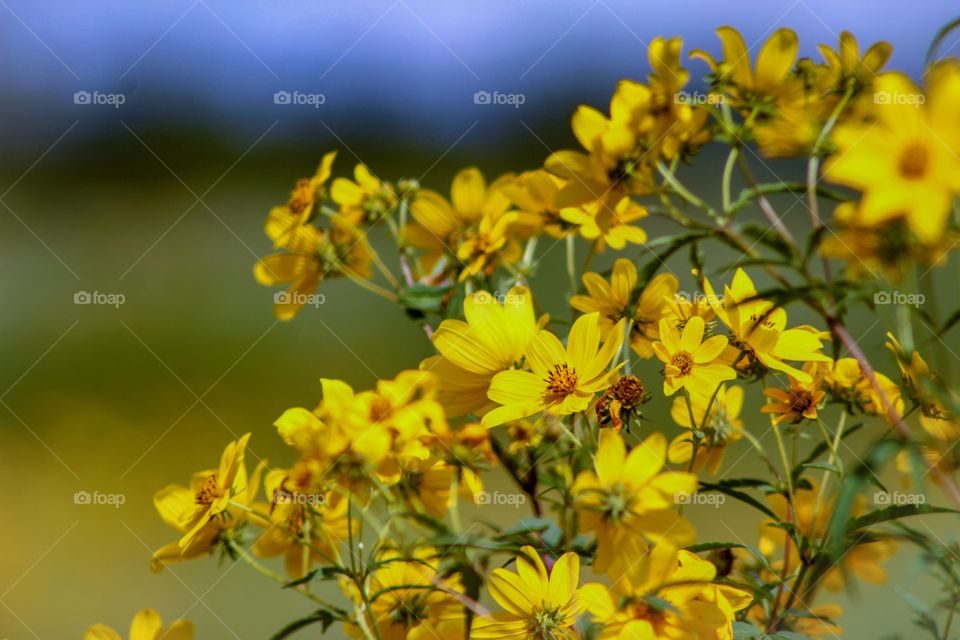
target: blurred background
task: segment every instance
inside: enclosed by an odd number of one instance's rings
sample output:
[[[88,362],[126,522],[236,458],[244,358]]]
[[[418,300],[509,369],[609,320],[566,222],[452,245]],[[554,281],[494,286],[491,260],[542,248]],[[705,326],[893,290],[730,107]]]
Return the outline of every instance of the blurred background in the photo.
[[[284,2],[189,0],[155,3],[0,0],[0,90],[2,142],[0,157],[0,363],[0,638],[71,638],[98,621],[125,631],[135,610],[154,606],[166,620],[184,616],[196,623],[199,638],[264,638],[310,607],[244,567],[197,561],[154,576],[147,569],[150,551],[177,537],[155,516],[153,491],[215,465],[226,442],[250,430],[252,459],[267,458],[280,467],[293,461],[271,425],[286,407],[315,405],[321,376],[341,378],[363,389],[432,353],[423,333],[397,308],[343,281],[324,284],[325,305],[282,325],[271,316],[272,292],[255,284],[250,270],[257,257],[270,251],[261,226],[271,205],[284,201],[296,177],[311,174],[323,151],[340,149],[336,175],[345,175],[359,159],[385,178],[414,177],[444,193],[455,170],[474,163],[488,175],[537,167],[551,151],[573,145],[568,119],[578,102],[605,107],[617,79],[647,76],[646,44],[657,35],[682,35],[689,47],[720,50],[713,29],[726,23],[738,27],[754,49],[777,26],[799,31],[802,55],[815,56],[817,43],[835,44],[842,29],[853,30],[863,45],[885,38],[896,47],[891,65],[919,76],[926,48],[939,27],[955,16],[955,2],[836,2],[805,0],[734,4],[703,0],[663,3],[611,0]],[[839,597],[849,638],[912,637],[909,610],[894,587],[862,586],[858,598]],[[704,539],[757,541],[755,514],[728,505],[721,520],[710,509],[690,510]],[[565,315],[561,249],[548,250],[534,284],[552,312]],[[924,598],[932,587],[908,550],[891,561],[891,584]],[[877,318],[864,314],[855,321],[864,347],[892,375]],[[709,149],[686,181],[709,195],[716,193],[719,159]],[[756,166],[759,180],[791,179],[800,173],[787,162]],[[123,495],[120,506],[75,504],[77,491]],[[521,105],[475,103],[476,92],[523,95]],[[105,294],[120,305],[74,303],[80,292]],[[757,433],[767,424],[753,404],[744,413]],[[728,473],[748,475],[758,463],[747,455]],[[952,263],[940,289],[957,302]],[[931,519],[928,525],[947,541],[957,528]],[[662,402],[650,405],[654,422],[665,424]],[[507,507],[496,517],[508,522],[519,515]],[[669,231],[649,224],[651,238]],[[802,230],[807,216],[790,218]],[[718,265],[731,256],[707,256]],[[653,380],[657,366],[642,369]]]

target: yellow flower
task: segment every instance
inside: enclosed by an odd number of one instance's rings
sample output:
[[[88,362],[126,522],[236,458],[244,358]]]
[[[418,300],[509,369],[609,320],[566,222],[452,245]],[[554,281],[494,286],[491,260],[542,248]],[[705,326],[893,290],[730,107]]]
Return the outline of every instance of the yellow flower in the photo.
[[[660,341],[653,344],[656,355],[664,364],[664,394],[669,396],[684,388],[692,395],[699,395],[709,398],[723,381],[735,379],[736,373],[731,366],[717,361],[729,342],[724,336],[713,336],[704,340],[705,323],[701,317],[695,316],[688,321],[681,332],[668,320],[660,319]]]
[[[583,315],[576,321],[570,331],[566,349],[556,336],[546,330],[539,331],[526,350],[526,363],[533,371],[511,370],[499,372],[491,381],[488,397],[501,406],[483,416],[483,425],[490,427],[527,417],[542,411],[555,415],[566,415],[587,409],[596,392],[608,388],[611,375],[607,368],[618,352],[623,340],[623,321],[617,324],[601,346],[600,342],[599,313]]]
[[[633,201],[630,197],[623,197],[612,206],[612,201],[608,199],[598,200],[579,207],[564,208],[560,212],[562,219],[579,228],[579,233],[583,238],[594,242],[598,251],[602,251],[606,245],[618,250],[623,249],[627,243],[642,244],[646,242],[647,236],[645,231],[632,223],[647,216],[647,209]]]
[[[684,397],[675,397],[671,409],[671,418],[679,425],[688,429],[700,429],[700,425],[705,425],[708,435],[700,444],[692,470],[697,471],[705,466],[710,474],[716,474],[724,457],[726,445],[742,439],[743,423],[740,417],[744,396],[743,387],[721,385],[711,405],[709,418],[705,419],[710,398],[691,394],[690,399],[695,424],[691,423],[690,410]],[[682,464],[689,462],[693,454],[692,435],[688,432],[676,436],[669,446],[668,456],[671,463]]]
[[[788,374],[800,381],[808,382],[812,379],[808,373],[788,364],[786,360],[830,362],[830,358],[820,352],[822,348],[822,334],[807,326],[786,329],[787,317],[786,312],[772,303],[757,297],[757,292],[752,281],[742,269],[737,269],[731,286],[725,286],[723,298],[716,295],[708,280],[704,279],[704,288],[708,299],[718,317],[730,329],[732,336],[732,345],[741,355],[734,354],[731,362],[740,360],[737,368],[758,367],[777,370]]]
[[[433,342],[440,355],[426,359],[421,365],[422,369],[434,372],[440,382],[438,399],[451,417],[471,413],[482,413],[493,406],[487,395],[491,380],[497,374],[512,367],[521,360],[529,344],[538,331],[533,308],[532,295],[527,287],[513,287],[500,301],[484,290],[464,299],[464,320],[443,320],[433,336]]]
[[[738,103],[747,104],[755,101],[797,94],[803,87],[789,75],[797,56],[799,45],[796,33],[789,29],[781,28],[774,32],[761,48],[756,59],[755,66],[751,68],[749,49],[741,34],[733,27],[725,26],[716,30],[722,44],[725,59],[718,62],[708,53],[698,50],[691,52],[691,57],[703,59],[709,65],[721,87],[726,88]]]
[[[537,638],[541,640],[573,640],[577,637],[572,628],[583,609],[578,601],[579,557],[573,552],[565,553],[558,559],[549,573],[535,549],[525,545],[517,559],[517,574],[503,568],[495,569],[489,579],[488,588],[493,598],[505,611],[475,618],[470,636],[471,640],[496,640]]]
[[[422,189],[411,203],[411,212],[415,221],[409,224],[404,231],[404,240],[411,245],[426,251],[420,260],[423,273],[430,273],[445,254],[452,257],[462,235],[470,229],[476,229],[485,216],[494,222],[510,208],[510,202],[503,192],[503,188],[515,179],[510,173],[500,177],[488,187],[482,173],[475,166],[459,171],[453,179],[450,200],[431,190]],[[451,267],[459,272],[460,264]]]
[[[676,299],[679,285],[675,276],[669,273],[663,273],[653,277],[642,290],[634,311],[634,326],[631,335],[631,347],[633,351],[643,358],[650,358],[654,356],[653,343],[660,339],[660,319],[669,318],[672,312],[671,302]]]
[[[631,298],[637,279],[636,266],[629,260],[621,258],[615,261],[609,284],[601,275],[591,272],[585,273],[581,278],[588,295],[575,295],[570,298],[570,306],[583,313],[598,312],[601,336],[606,337],[617,322],[629,315]]]
[[[651,41],[648,50],[648,58],[652,71],[649,77],[651,115],[655,124],[645,136],[645,157],[651,161],[660,157],[669,160],[688,154],[710,140],[710,129],[706,126],[710,111],[698,105],[691,105],[688,100],[683,100],[681,92],[689,80],[689,72],[680,65],[683,42],[678,36],[668,39],[657,37]]]
[[[520,174],[512,183],[504,185],[503,192],[518,209],[515,227],[520,235],[527,236],[545,232],[552,237],[557,238],[563,237],[572,226],[560,216],[559,194],[566,182],[544,170],[540,169]]]
[[[286,573],[293,580],[304,577],[316,562],[332,564],[339,555],[338,546],[349,539],[348,499],[332,491],[323,492],[303,487],[290,470],[274,469],[267,473],[264,483],[266,494],[271,500],[271,504],[256,504],[253,509],[258,513],[269,512],[269,521],[252,514],[251,519],[265,529],[255,540],[252,550],[257,556],[265,557],[283,556]],[[356,522],[354,535],[358,535]]]
[[[368,624],[382,640],[461,640],[465,637],[466,627],[464,608],[462,603],[463,589],[458,578],[442,578],[439,572],[439,557],[434,547],[419,547],[412,557],[405,557],[395,550],[379,553],[377,560],[381,565],[370,575],[366,590],[372,598],[366,618]],[[348,624],[345,628],[349,637],[366,638],[358,624]],[[361,602],[355,586],[351,582],[346,589],[349,598]]]
[[[326,196],[324,186],[331,176],[332,168],[337,152],[333,151],[324,155],[313,177],[298,180],[295,187],[290,195],[286,208],[292,217],[291,223],[288,229],[297,224],[303,224],[312,218],[317,203],[322,201]]]
[[[610,568],[611,588],[595,582],[581,588],[581,599],[590,614],[602,626],[597,640],[613,640],[629,638],[640,638],[652,640],[668,640],[683,638],[709,638],[711,633],[732,629],[735,612],[746,607],[752,600],[751,594],[740,589],[712,584],[716,576],[716,566],[692,553],[666,544],[659,544],[649,549],[635,542],[620,549],[619,560]]]
[[[847,31],[843,31],[840,36],[838,46],[836,50],[824,44],[819,45],[819,49],[830,71],[830,77],[832,85],[843,90],[851,81],[861,88],[870,86],[892,54],[892,45],[882,41],[875,43],[868,48],[861,58],[860,53],[860,47],[854,35]]]
[[[461,270],[458,281],[462,282],[471,277],[481,274],[489,276],[499,264],[513,264],[520,259],[522,252],[519,242],[509,232],[512,225],[517,219],[515,212],[496,215],[485,214],[481,219],[478,226],[474,229],[466,232],[457,247],[457,258],[466,266]]]
[[[824,174],[830,181],[862,191],[863,196],[858,209],[857,221],[864,226],[874,226],[893,219],[904,219],[917,239],[923,244],[934,244],[941,239],[956,196],[960,193],[960,124],[955,116],[956,105],[960,103],[960,64],[945,64],[931,70],[929,91],[926,97],[907,77],[900,74],[885,74],[875,84],[875,122],[851,122],[837,126],[832,137],[838,151],[824,165]]]
[[[451,485],[458,471],[455,467],[436,457],[431,457],[425,460],[413,458],[400,464],[400,479],[394,486],[395,490],[408,505],[412,511],[426,513],[441,520],[449,510],[452,502],[458,498],[451,493]]]
[[[179,485],[170,485],[158,491],[154,497],[154,504],[161,518],[168,524],[183,533],[178,542],[169,544],[154,552],[151,566],[156,571],[162,570],[164,564],[186,560],[210,552],[219,541],[222,534],[242,523],[247,514],[241,506],[249,506],[255,497],[264,463],[258,464],[252,476],[248,477],[244,460],[246,447],[251,434],[245,434],[239,440],[229,443],[223,452],[218,469],[201,471],[193,474],[189,488]],[[237,503],[241,508],[230,504]]]
[[[338,178],[333,181],[330,193],[332,200],[340,206],[342,215],[354,225],[359,225],[365,222],[376,222],[391,212],[397,204],[398,200],[393,186],[375,177],[363,163],[355,166],[354,181],[344,178]]]
[[[785,390],[774,388],[766,388],[763,394],[775,402],[766,404],[761,408],[761,412],[779,414],[774,423],[778,425],[786,422],[797,423],[804,419],[811,420],[816,420],[818,415],[818,409],[826,395],[821,387],[822,379],[826,372],[826,368],[819,363],[808,362],[803,369],[812,379],[808,382],[802,382],[788,375],[789,388]]]
[[[667,442],[662,434],[654,433],[628,453],[623,438],[615,431],[605,430],[601,432],[595,460],[595,471],[580,472],[573,485],[572,491],[582,531],[596,533],[598,546],[593,565],[595,571],[605,571],[625,541],[639,537],[659,542],[665,541],[681,547],[692,543],[696,534],[692,525],[675,511],[677,494],[691,494],[698,488],[695,474],[680,472],[661,472],[666,458]]]
[[[164,628],[159,612],[148,608],[138,612],[132,621],[129,633],[129,640],[193,640],[194,634],[193,624],[184,620],[177,620]],[[96,624],[89,627],[84,633],[83,640],[122,640],[122,636],[114,630],[102,624]]]

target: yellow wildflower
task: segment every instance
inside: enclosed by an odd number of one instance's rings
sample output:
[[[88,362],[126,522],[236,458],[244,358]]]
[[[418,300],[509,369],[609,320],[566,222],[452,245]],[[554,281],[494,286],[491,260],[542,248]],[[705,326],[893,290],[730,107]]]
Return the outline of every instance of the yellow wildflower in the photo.
[[[819,363],[808,362],[803,369],[812,379],[808,382],[802,382],[788,375],[789,388],[785,390],[774,388],[766,388],[763,394],[775,402],[765,404],[760,412],[779,414],[773,422],[778,425],[786,422],[797,423],[804,419],[811,420],[817,420],[818,410],[823,401],[825,394],[821,387],[822,379],[826,372],[826,368]]]
[[[710,397],[723,381],[735,379],[736,373],[731,366],[716,361],[729,343],[724,336],[713,336],[704,340],[705,323],[701,317],[696,316],[687,321],[681,334],[669,320],[660,319],[660,341],[653,344],[657,357],[665,364],[664,373],[664,394],[669,396],[684,388],[692,395]]]
[[[470,635],[471,640],[500,640],[510,638],[539,638],[543,640],[573,640],[576,636],[572,629],[582,611],[582,607],[578,600],[579,558],[573,551],[563,554],[556,562],[549,573],[535,549],[525,545],[516,559],[518,573],[513,573],[503,568],[495,569],[489,579],[488,588],[493,598],[505,611],[475,618]]]
[[[700,429],[702,424],[707,431],[707,437],[700,443],[692,470],[697,471],[705,467],[709,473],[716,474],[723,460],[726,446],[741,439],[743,430],[743,422],[740,416],[743,404],[744,392],[742,387],[721,385],[713,399],[708,418],[706,414],[711,398],[697,395],[690,395],[690,408],[685,397],[675,397],[671,409],[671,418],[679,425],[687,429]],[[676,464],[687,464],[693,455],[693,445],[690,432],[685,432],[675,437],[669,446],[668,455],[670,462]],[[691,422],[691,406],[695,424]]]
[[[490,427],[530,416],[541,411],[556,415],[566,415],[585,410],[597,392],[607,388],[611,382],[608,366],[617,354],[623,341],[623,321],[621,320],[601,346],[598,313],[592,313],[583,316],[576,321],[570,331],[566,348],[552,332],[540,330],[526,348],[526,362],[533,371],[517,370],[502,371],[493,377],[488,394],[489,398],[502,406],[492,410],[483,417],[483,425]]]
[[[359,225],[366,222],[376,222],[393,211],[398,201],[396,193],[392,185],[382,181],[370,172],[364,163],[355,166],[354,181],[344,178],[338,178],[333,181],[330,192],[331,199],[340,206],[342,215],[354,225]]]

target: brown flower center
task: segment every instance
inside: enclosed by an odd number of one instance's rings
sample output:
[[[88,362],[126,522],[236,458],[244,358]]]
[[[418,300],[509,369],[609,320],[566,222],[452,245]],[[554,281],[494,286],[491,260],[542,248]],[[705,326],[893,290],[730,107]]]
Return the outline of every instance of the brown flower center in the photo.
[[[795,389],[790,391],[790,408],[791,412],[802,415],[810,409],[813,404],[813,396],[810,391],[803,389]]]
[[[578,377],[576,371],[564,362],[560,364],[556,364],[545,380],[547,384],[547,392],[554,395],[567,396],[573,393],[577,389]]]
[[[898,170],[901,176],[909,180],[916,180],[922,178],[927,172],[929,165],[929,153],[925,146],[919,143],[910,143],[901,153],[898,162]]]
[[[393,409],[391,403],[388,399],[378,395],[372,402],[370,408],[370,418],[372,422],[380,422],[386,420],[392,413]]]
[[[642,402],[645,392],[644,385],[640,379],[631,375],[627,375],[619,378],[614,384],[611,390],[613,395],[621,404],[624,408],[630,408]]]
[[[686,351],[678,351],[671,356],[670,364],[678,369],[679,369],[679,375],[684,376],[689,375],[692,371],[694,362],[691,354]]]
[[[288,206],[294,214],[299,214],[306,210],[314,201],[314,192],[310,181],[306,179],[301,179],[297,181],[294,189],[290,195]]]
[[[208,506],[217,498],[222,494],[218,484],[217,474],[213,473],[206,478],[197,491],[195,497],[195,502],[199,505]]]

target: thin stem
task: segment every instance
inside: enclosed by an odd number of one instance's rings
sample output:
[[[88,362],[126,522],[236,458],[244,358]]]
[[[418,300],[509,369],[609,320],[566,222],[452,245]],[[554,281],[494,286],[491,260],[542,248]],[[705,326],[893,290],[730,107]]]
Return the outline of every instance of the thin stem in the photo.
[[[575,237],[572,233],[566,236],[566,266],[570,295],[576,294],[577,289],[575,263]]]

